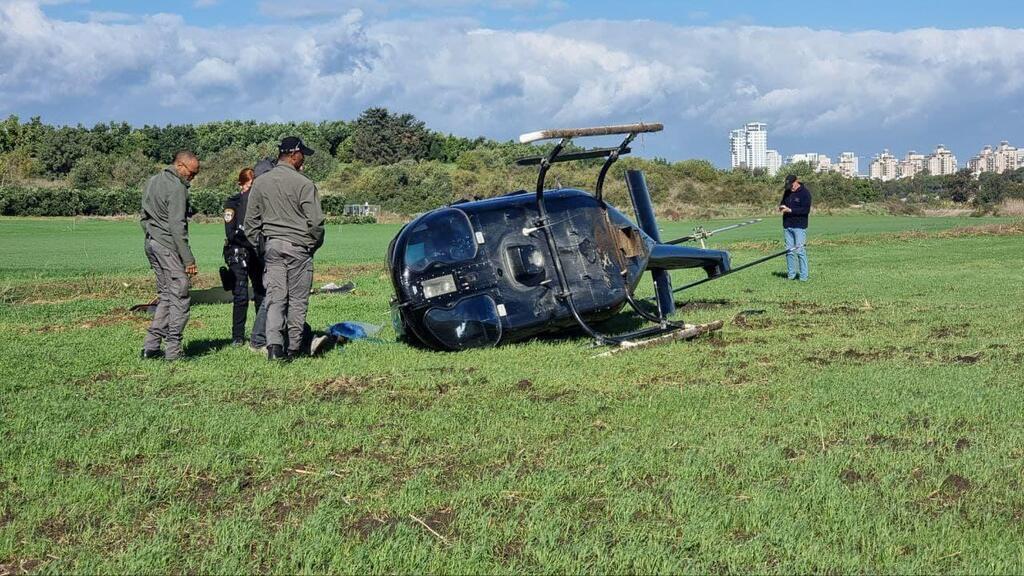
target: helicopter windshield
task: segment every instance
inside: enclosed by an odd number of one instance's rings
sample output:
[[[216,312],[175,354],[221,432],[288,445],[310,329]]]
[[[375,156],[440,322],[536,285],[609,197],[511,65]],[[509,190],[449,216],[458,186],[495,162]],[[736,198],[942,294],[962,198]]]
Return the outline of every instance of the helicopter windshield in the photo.
[[[477,252],[477,246],[471,224],[466,214],[458,209],[445,209],[425,216],[409,233],[404,254],[405,265],[410,269],[417,272],[425,270],[434,264],[451,264],[475,259]]]
[[[501,337],[502,329],[497,307],[494,300],[489,295],[478,295],[460,301],[451,309],[435,308],[429,310],[425,316],[425,323],[430,332],[448,348],[455,350],[496,345]]]

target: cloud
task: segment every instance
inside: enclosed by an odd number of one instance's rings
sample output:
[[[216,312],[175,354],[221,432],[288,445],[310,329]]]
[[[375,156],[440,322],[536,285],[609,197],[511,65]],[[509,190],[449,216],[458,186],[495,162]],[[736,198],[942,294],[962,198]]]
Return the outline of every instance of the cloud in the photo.
[[[723,159],[727,130],[753,120],[768,122],[773,140],[795,142],[875,143],[881,133],[903,131],[926,134],[937,126],[963,134],[973,126],[1006,126],[1008,113],[1020,124],[1024,81],[1024,30],[1006,29],[875,31],[845,33],[810,29],[745,26],[676,26],[654,22],[579,21],[536,30],[491,30],[465,19],[397,20],[361,10],[360,3],[292,2],[292,12],[319,19],[311,24],[286,23],[233,29],[190,27],[178,15],[154,15],[131,21],[106,17],[77,23],[48,18],[35,2],[19,0],[0,4],[0,113],[47,114],[47,119],[75,123],[125,119],[136,123],[234,118],[277,119],[351,118],[367,107],[380,105],[415,114],[439,130],[509,139],[520,132],[551,126],[639,120],[664,121],[669,127],[656,153],[677,157],[692,155]],[[507,4],[552,5],[542,0],[506,0]],[[477,0],[443,0],[450,4],[472,4]],[[953,142],[955,134],[934,139]]]

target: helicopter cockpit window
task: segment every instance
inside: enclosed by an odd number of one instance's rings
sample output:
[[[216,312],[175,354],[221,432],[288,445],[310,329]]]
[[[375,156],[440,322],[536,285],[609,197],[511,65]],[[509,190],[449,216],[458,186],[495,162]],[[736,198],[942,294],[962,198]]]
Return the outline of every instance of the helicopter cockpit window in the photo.
[[[434,308],[428,311],[425,316],[425,323],[430,332],[448,348],[458,350],[476,347],[492,346],[497,344],[501,337],[502,329],[497,307],[493,299],[487,295],[478,295],[460,301],[450,309]]]
[[[477,256],[477,245],[471,224],[464,212],[453,208],[436,212],[425,217],[410,231],[404,253],[406,266],[414,271],[422,271],[435,264],[449,264],[472,260]]]

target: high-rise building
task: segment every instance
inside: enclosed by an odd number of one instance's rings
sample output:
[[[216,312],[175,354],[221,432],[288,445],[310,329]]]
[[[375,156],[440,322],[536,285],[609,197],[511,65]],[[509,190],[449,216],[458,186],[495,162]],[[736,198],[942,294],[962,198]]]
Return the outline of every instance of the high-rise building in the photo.
[[[1009,145],[1008,141],[1002,141],[994,153],[994,171],[1000,174],[1006,171],[1011,171],[1016,170],[1019,166],[1019,152],[1017,148]]]
[[[842,152],[840,155],[837,167],[839,173],[848,178],[855,178],[859,176],[859,158],[852,152]]]
[[[766,153],[766,165],[767,173],[771,176],[775,176],[781,168],[783,161],[781,154],[777,150],[769,149]]]
[[[985,172],[1002,173],[1008,171],[1012,171],[1024,166],[1024,150],[1012,146],[1006,141],[1002,141],[997,148],[987,145],[975,156],[968,161],[968,168],[976,178]]]
[[[735,169],[743,167],[751,170],[768,168],[767,150],[767,129],[766,124],[757,122],[747,123],[744,128],[730,131],[730,145],[731,167]]]
[[[958,169],[958,165],[955,155],[941,144],[936,148],[935,152],[927,157],[926,163],[928,170],[931,175],[948,175],[955,174]]]
[[[887,148],[880,154],[875,156],[872,161],[869,170],[869,174],[872,179],[878,179],[884,181],[889,181],[898,177],[898,163],[895,156],[890,153]]]
[[[817,172],[829,171],[832,170],[832,159],[825,154],[810,152],[808,153],[802,153],[794,154],[787,159],[787,164],[791,164],[799,162],[806,162]]]
[[[994,156],[992,146],[986,145],[979,153],[968,161],[968,168],[976,178],[985,172],[994,171]]]
[[[908,152],[903,160],[899,162],[897,178],[912,178],[924,171],[926,162],[924,154],[919,154],[912,150]]]
[[[730,146],[731,168],[748,168],[746,152],[746,132],[743,128],[730,131]]]

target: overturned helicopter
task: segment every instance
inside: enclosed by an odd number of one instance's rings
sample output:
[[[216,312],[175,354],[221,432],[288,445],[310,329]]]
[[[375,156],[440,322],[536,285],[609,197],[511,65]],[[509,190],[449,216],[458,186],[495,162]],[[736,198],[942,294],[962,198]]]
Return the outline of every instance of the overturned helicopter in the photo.
[[[668,318],[676,311],[673,293],[785,254],[780,252],[734,269],[726,251],[680,246],[682,242],[702,238],[699,234],[662,243],[643,172],[630,170],[625,175],[637,223],[603,201],[602,188],[610,166],[621,156],[631,151],[629,146],[638,134],[662,131],[662,124],[640,124],[544,131],[521,135],[521,143],[560,139],[548,155],[521,159],[516,163],[540,167],[535,192],[519,190],[500,197],[454,204],[425,213],[402,228],[389,245],[387,259],[395,296],[392,302],[392,320],[401,340],[434,349],[451,351],[490,346],[578,328],[601,344],[622,346],[684,330],[688,327]],[[545,176],[554,163],[605,157],[592,194],[578,189],[545,189]],[[624,334],[604,334],[593,326],[618,314],[627,304],[652,326]],[[620,146],[579,151],[565,151],[573,137],[626,135]],[[707,277],[673,290],[669,269],[702,268]],[[653,275],[655,310],[637,301],[634,293],[645,271]]]

